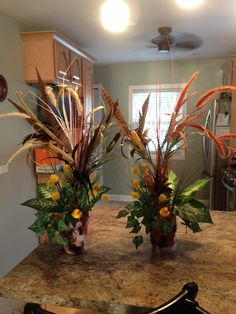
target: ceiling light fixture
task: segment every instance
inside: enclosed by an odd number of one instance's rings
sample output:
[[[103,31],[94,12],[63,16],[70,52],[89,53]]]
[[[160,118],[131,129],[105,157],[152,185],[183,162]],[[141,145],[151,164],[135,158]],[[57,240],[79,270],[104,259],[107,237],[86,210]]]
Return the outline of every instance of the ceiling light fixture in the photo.
[[[121,32],[125,30],[129,22],[129,18],[130,14],[129,8],[126,2],[122,0],[106,0],[102,6],[101,11],[101,18],[103,27],[107,30],[113,32]]]
[[[178,6],[185,9],[191,9],[201,5],[203,1],[204,0],[176,0]]]

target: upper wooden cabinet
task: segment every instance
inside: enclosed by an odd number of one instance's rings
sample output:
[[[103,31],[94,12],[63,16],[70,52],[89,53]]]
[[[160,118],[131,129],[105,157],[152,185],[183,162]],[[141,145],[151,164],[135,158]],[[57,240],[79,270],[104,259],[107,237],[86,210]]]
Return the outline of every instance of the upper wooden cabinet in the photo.
[[[223,66],[223,84],[226,85],[236,85],[236,55],[231,55],[233,56],[229,56]]]
[[[84,53],[74,44],[60,34],[53,30],[54,31],[25,32],[21,34],[24,52],[24,64],[25,82],[32,84],[38,82],[36,66],[44,83],[55,83],[64,81],[66,83],[70,82],[81,86],[80,93],[81,97],[84,89],[83,86],[85,83],[83,80],[83,75],[87,77],[88,74],[84,75],[85,70],[82,69],[83,63],[89,64],[92,68],[93,59]]]

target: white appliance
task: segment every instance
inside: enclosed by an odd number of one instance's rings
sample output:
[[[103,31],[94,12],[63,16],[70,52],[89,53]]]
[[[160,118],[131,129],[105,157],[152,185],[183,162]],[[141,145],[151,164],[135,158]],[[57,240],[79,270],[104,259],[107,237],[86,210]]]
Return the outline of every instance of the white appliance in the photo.
[[[226,193],[225,187],[222,182],[223,175],[227,166],[226,161],[222,160],[219,156],[217,152],[213,141],[212,141],[207,138],[203,137],[203,150],[205,166],[204,174],[211,177],[211,180],[209,184],[209,210],[227,210]],[[205,121],[205,127],[212,131],[212,132],[218,136],[225,134],[230,132],[229,121],[229,115],[227,110],[221,105],[220,100],[215,100],[211,105],[210,109],[207,114]],[[224,112],[221,111],[224,110]]]

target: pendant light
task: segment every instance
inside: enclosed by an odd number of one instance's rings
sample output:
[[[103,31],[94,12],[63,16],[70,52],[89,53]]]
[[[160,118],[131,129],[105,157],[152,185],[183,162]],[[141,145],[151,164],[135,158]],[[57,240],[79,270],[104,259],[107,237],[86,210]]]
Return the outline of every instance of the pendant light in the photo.
[[[101,19],[103,27],[107,30],[113,32],[121,32],[125,30],[129,22],[129,18],[130,14],[129,8],[127,4],[124,0],[106,0],[103,4],[101,10]]]
[[[202,4],[203,0],[176,0],[178,6],[185,9],[190,9],[200,6]]]

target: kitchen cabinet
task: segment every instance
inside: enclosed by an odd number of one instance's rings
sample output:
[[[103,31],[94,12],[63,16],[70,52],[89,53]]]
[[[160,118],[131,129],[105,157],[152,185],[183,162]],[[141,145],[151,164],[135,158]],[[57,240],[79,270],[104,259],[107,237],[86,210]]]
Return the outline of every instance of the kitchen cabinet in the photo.
[[[87,81],[83,80],[82,74],[82,62],[83,58],[74,52],[72,51],[70,51],[70,56],[69,54],[70,60],[70,79],[72,84],[78,85],[78,92],[80,97],[84,97],[82,96],[87,94],[85,93],[83,93],[82,83],[82,81],[85,85]],[[87,61],[91,64],[91,68],[92,67],[92,63],[89,61]],[[84,60],[86,60],[85,58]]]
[[[84,98],[83,96],[83,101],[86,117],[90,111],[91,112],[93,105],[93,68],[91,62],[85,59],[83,59],[82,62],[82,75],[83,89],[82,87]]]
[[[31,84],[38,83],[36,68],[36,66],[44,83],[55,84],[64,82],[73,84],[78,86],[79,96],[85,99],[86,105],[92,98],[92,75],[93,59],[89,56],[80,50],[78,46],[67,39],[56,31],[52,30],[52,31],[26,32],[21,33],[22,43],[23,41],[24,59],[24,70],[25,82]]]
[[[71,84],[78,87],[77,91],[82,103],[83,103],[85,115],[92,110],[93,102],[93,59],[88,55],[81,51],[79,47],[61,34],[54,30],[49,30],[47,31],[25,32],[21,33],[24,55],[24,72],[25,82],[29,84],[38,84],[38,79],[36,69],[37,68],[44,83],[52,85],[55,85],[59,83]],[[47,182],[50,174],[37,173],[37,183],[43,183]]]

